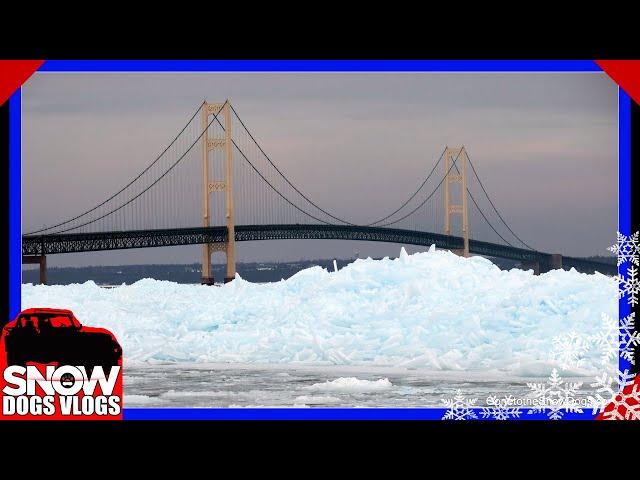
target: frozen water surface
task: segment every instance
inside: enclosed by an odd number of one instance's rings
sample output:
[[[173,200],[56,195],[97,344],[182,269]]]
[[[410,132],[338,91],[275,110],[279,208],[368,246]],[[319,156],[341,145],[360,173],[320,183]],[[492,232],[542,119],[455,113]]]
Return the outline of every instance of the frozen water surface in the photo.
[[[130,406],[349,406],[434,406],[460,388],[467,397],[527,393],[526,381],[547,377],[557,364],[554,360],[552,338],[574,332],[589,336],[601,330],[601,313],[617,317],[617,285],[610,277],[558,270],[538,276],[523,270],[503,271],[482,257],[465,258],[432,248],[427,252],[408,255],[403,251],[398,259],[359,260],[336,272],[317,267],[304,270],[285,281],[258,285],[239,279],[218,288],[147,279],[108,290],[91,283],[62,286],[22,285],[23,307],[59,307],[72,309],[82,322],[111,329],[124,347],[126,404]],[[583,352],[579,368],[560,370],[563,377],[580,376],[587,386],[591,376],[603,371],[599,351]]]
[[[503,378],[499,375],[465,375],[392,368],[342,367],[309,367],[295,368],[280,365],[198,364],[140,366],[127,369],[124,379],[125,407],[438,407],[443,408],[442,398],[452,398],[459,389],[466,398],[476,398],[478,406],[487,405],[488,396],[526,398],[531,394],[526,382],[546,382],[547,378]],[[586,383],[578,392],[577,399],[594,393],[585,378],[562,378],[566,381],[581,381]]]

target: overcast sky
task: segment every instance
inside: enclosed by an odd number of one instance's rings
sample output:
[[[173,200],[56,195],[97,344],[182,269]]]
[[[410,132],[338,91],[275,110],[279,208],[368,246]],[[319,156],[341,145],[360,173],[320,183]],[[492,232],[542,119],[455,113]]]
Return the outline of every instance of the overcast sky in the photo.
[[[465,144],[498,208],[517,234],[536,249],[579,256],[606,253],[606,247],[615,241],[617,218],[617,87],[605,74],[335,73],[78,74],[36,73],[23,88],[23,229],[52,224],[81,212],[118,190],[159,154],[202,101],[219,102],[229,98],[268,154],[293,182],[325,209],[358,221],[377,217],[406,200],[445,146]],[[398,245],[337,241],[305,241],[238,243],[238,261],[337,257],[397,255]],[[139,263],[190,263],[200,261],[200,246],[50,256],[51,266]]]

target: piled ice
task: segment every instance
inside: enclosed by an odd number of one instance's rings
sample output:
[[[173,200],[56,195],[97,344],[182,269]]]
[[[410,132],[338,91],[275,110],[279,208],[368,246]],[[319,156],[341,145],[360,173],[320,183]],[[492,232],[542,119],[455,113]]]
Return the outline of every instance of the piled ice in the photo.
[[[361,393],[368,392],[373,392],[390,389],[392,387],[392,383],[387,378],[376,380],[365,380],[352,377],[341,377],[334,380],[321,383],[317,383],[306,387],[305,389],[328,392],[348,392],[346,393],[357,392]]]
[[[554,337],[574,331],[592,335],[600,329],[601,312],[617,317],[616,284],[610,277],[558,270],[535,277],[531,271],[517,270],[503,271],[482,257],[465,258],[432,248],[427,252],[408,255],[403,249],[398,259],[360,260],[334,273],[317,266],[300,272],[289,279],[269,284],[253,284],[240,278],[219,288],[147,279],[113,289],[104,289],[91,282],[66,286],[22,285],[23,307],[63,307],[72,309],[83,323],[110,328],[124,346],[125,362],[215,362],[385,365],[438,370],[499,370],[521,375],[545,374],[550,370]],[[601,370],[597,351],[581,365],[588,371]]]

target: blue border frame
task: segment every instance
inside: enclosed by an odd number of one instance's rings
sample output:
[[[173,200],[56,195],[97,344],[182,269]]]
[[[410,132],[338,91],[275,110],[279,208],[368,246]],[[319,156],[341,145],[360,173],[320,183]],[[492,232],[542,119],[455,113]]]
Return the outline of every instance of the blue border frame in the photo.
[[[22,265],[21,233],[22,229],[21,220],[21,142],[22,136],[21,113],[21,87],[10,97],[9,104],[10,115],[9,124],[9,231],[9,309],[10,319],[12,319],[20,312],[21,298]]]
[[[631,235],[631,147],[631,98],[621,89],[619,89],[619,170],[618,174],[619,190],[618,228],[619,232],[627,236]],[[621,320],[631,313],[631,306],[626,298],[619,299],[619,319]],[[627,360],[619,357],[619,369],[623,371],[631,368],[631,363]],[[619,274],[626,276],[625,268],[622,264],[618,269]]]
[[[395,71],[418,72],[601,72],[600,66],[589,60],[349,60],[142,60],[48,60],[40,67],[39,72],[218,72],[226,71],[249,72],[269,71],[274,72],[336,72],[340,71],[363,72],[390,72]],[[212,408],[168,408],[125,408],[123,414],[124,420],[440,420],[447,410],[442,408]],[[20,312],[21,289],[21,88],[10,97],[10,154],[9,177],[10,200],[19,199],[9,203],[9,309],[12,318]],[[631,232],[631,162],[630,151],[631,133],[630,124],[631,100],[625,92],[619,89],[619,231],[628,236]],[[590,420],[594,418],[589,409],[582,414],[564,414],[563,419]],[[630,314],[631,308],[623,298],[619,303],[620,318]],[[523,413],[522,420],[547,420],[546,413],[528,415]],[[629,361],[620,359],[620,369],[630,368]],[[474,409],[479,418],[481,409]]]
[[[499,72],[601,72],[600,66],[590,60],[572,60],[568,61],[558,60],[183,60],[146,60],[142,61],[130,60],[48,60],[40,67],[39,72],[105,72],[124,71],[147,72],[220,72],[224,71],[255,72],[271,71],[286,72],[296,71],[301,72],[338,72],[342,71],[359,72],[423,71],[428,72],[469,72],[474,71]]]

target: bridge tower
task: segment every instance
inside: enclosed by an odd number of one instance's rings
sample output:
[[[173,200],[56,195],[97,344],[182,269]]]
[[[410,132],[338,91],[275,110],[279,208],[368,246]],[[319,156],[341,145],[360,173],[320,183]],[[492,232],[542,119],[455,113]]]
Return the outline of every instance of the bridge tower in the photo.
[[[203,178],[202,191],[203,227],[210,227],[209,198],[211,194],[225,194],[225,214],[228,236],[226,242],[210,243],[203,245],[202,271],[202,284],[214,285],[214,278],[211,268],[211,254],[216,251],[223,251],[226,255],[226,273],[224,279],[225,283],[234,279],[236,273],[234,199],[233,190],[233,167],[231,131],[231,111],[229,102],[221,103],[204,103],[202,109],[202,128],[204,132],[202,136],[202,170]],[[209,179],[209,152],[217,149],[223,150],[224,159],[224,179]],[[222,113],[222,123],[224,127],[224,136],[218,138],[211,136],[208,128],[210,115],[219,115]]]
[[[444,233],[451,236],[451,219],[452,215],[461,215],[462,219],[462,235],[464,239],[464,247],[460,253],[465,257],[469,257],[469,237],[468,214],[467,170],[468,157],[464,146],[457,148],[452,148],[447,146],[445,150],[444,159],[444,167],[446,175],[444,186]],[[460,189],[461,203],[452,203],[450,184],[460,184]]]

